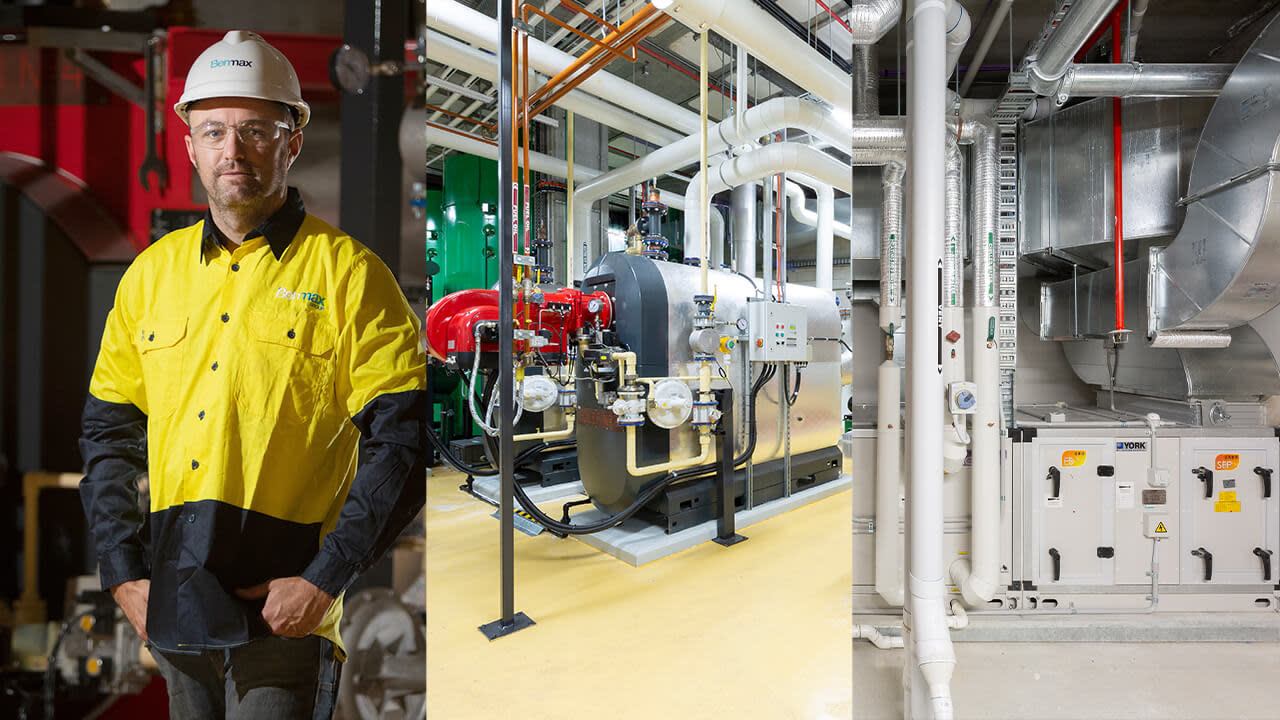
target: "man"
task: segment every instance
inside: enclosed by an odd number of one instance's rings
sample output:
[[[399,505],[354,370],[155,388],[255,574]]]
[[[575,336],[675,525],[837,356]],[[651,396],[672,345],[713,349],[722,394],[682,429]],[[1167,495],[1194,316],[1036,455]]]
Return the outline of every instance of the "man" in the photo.
[[[203,222],[168,234],[138,256],[122,279],[107,322],[84,413],[81,447],[87,469],[80,491],[98,554],[101,578],[141,637],[148,640],[167,683],[174,718],[330,718],[343,648],[337,631],[343,590],[389,547],[425,499],[425,358],[412,312],[386,266],[364,246],[306,212],[297,190],[286,185],[287,171],[300,152],[309,110],[289,60],[254,33],[233,30],[195,59],[176,111],[188,125],[187,151],[210,200]],[[139,509],[136,478],[146,471],[149,482],[149,512]]]

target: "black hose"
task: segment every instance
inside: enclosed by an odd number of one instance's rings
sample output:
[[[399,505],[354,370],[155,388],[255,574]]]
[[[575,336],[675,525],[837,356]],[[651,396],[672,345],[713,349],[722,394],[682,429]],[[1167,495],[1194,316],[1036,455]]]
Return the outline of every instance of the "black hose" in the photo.
[[[428,438],[443,460],[455,469],[468,475],[488,475],[496,471],[492,468],[469,465],[455,456],[452,452],[439,438],[432,427],[430,421],[426,425]]]
[[[786,401],[789,408],[795,405],[800,389],[802,376],[801,368],[797,368],[795,375],[795,386],[793,390],[790,387],[789,374],[784,374],[783,380],[784,384],[784,395],[790,394]]]

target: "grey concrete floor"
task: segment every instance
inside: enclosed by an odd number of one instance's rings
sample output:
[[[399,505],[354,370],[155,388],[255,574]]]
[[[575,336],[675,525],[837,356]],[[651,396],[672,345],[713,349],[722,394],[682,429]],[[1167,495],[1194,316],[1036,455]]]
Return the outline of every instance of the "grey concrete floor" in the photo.
[[[1127,719],[1177,720],[1260,719],[1280,718],[1280,643],[996,643],[955,643],[958,663],[952,686],[956,719],[1034,718],[1038,720]],[[902,718],[901,666],[903,650],[879,650],[864,641],[853,642],[853,681],[854,717],[860,720]]]

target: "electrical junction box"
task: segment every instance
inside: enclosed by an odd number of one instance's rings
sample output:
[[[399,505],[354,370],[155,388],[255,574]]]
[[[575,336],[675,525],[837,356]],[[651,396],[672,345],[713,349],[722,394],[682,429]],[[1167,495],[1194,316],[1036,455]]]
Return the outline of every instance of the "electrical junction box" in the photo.
[[[749,360],[753,362],[809,362],[809,348],[807,328],[807,310],[805,306],[763,301],[765,302],[748,302],[749,339],[748,344]]]

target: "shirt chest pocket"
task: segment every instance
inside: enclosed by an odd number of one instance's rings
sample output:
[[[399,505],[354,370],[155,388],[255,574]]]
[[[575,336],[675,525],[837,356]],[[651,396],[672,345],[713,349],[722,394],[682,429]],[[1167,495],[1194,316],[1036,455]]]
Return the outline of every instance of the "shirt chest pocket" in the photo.
[[[172,415],[178,405],[181,373],[187,332],[187,318],[143,318],[135,337],[135,343],[138,349],[145,391],[148,416],[163,418]]]
[[[241,371],[236,391],[238,408],[241,413],[253,417],[297,423],[307,422],[329,406],[334,395],[333,382],[334,348],[336,332],[332,323],[312,310],[283,315],[256,310],[249,318],[249,340],[240,363]]]

